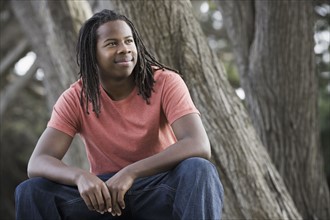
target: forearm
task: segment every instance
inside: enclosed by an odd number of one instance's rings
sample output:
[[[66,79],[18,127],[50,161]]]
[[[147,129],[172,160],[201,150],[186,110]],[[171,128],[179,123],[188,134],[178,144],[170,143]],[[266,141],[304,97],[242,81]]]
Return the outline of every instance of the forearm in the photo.
[[[210,159],[210,148],[209,143],[201,143],[193,139],[184,139],[170,146],[163,151],[159,153],[144,159],[136,162],[124,168],[129,172],[133,174],[135,178],[153,175],[162,172],[169,170],[173,168],[182,161],[188,158],[193,157],[201,157],[206,159]]]
[[[28,165],[28,175],[30,178],[33,177],[43,177],[48,179],[62,184],[71,185],[76,185],[77,180],[81,174],[88,172],[88,171],[78,168],[70,166],[67,165],[60,160],[54,157],[47,155],[40,155],[36,158],[31,158]]]

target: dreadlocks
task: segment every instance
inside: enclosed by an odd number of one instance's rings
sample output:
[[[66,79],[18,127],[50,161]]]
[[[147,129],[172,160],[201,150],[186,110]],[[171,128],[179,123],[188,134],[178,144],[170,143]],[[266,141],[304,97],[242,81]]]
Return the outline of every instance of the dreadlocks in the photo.
[[[85,106],[86,114],[89,114],[88,107],[88,103],[91,102],[93,106],[93,110],[97,116],[100,114],[101,103],[100,102],[100,93],[98,69],[96,57],[97,29],[106,22],[120,20],[125,21],[131,29],[133,36],[133,38],[137,48],[138,58],[137,63],[133,71],[134,82],[138,88],[138,93],[149,105],[150,103],[149,99],[151,95],[155,81],[153,77],[153,71],[152,66],[157,66],[160,70],[165,68],[177,72],[176,70],[167,67],[159,62],[148,52],[132,22],[126,17],[113,11],[105,9],[100,12],[95,14],[83,24],[80,30],[78,39],[76,56],[78,65],[80,69],[79,72],[79,76],[82,80],[82,88],[80,96],[80,103],[83,108]]]

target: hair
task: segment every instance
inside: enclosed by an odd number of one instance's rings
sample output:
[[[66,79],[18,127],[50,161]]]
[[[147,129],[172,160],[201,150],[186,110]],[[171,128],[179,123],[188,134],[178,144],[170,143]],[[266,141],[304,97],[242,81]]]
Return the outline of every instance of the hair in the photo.
[[[137,63],[132,72],[135,84],[138,88],[138,95],[141,95],[148,105],[150,103],[149,99],[150,99],[155,81],[153,75],[153,71],[152,66],[156,66],[159,69],[169,69],[178,73],[178,71],[165,66],[156,60],[154,56],[150,54],[144,45],[136,29],[131,21],[125,16],[110,10],[105,9],[95,14],[83,24],[79,32],[76,55],[77,61],[79,68],[79,76],[82,80],[82,87],[80,97],[80,103],[82,107],[85,107],[86,113],[89,114],[88,103],[91,102],[93,107],[93,111],[99,116],[101,107],[100,96],[100,91],[98,69],[96,55],[97,33],[98,28],[103,24],[112,21],[122,20],[128,24],[132,32],[138,55]]]

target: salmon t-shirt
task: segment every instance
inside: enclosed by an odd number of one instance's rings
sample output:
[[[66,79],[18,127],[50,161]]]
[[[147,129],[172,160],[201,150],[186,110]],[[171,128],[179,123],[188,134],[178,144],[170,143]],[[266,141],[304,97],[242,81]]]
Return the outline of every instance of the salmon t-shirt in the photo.
[[[155,71],[154,76],[155,82],[149,105],[139,94],[136,86],[127,98],[117,101],[112,100],[100,85],[100,96],[101,108],[99,118],[91,110],[93,105],[89,102],[89,108],[90,114],[87,114],[85,108],[80,105],[80,95],[83,81],[79,80],[70,86],[60,97],[54,106],[52,114],[47,127],[52,127],[73,137],[77,134],[81,136],[86,148],[87,155],[90,165],[91,172],[97,174],[101,174],[118,171],[124,167],[130,164],[163,151],[163,150],[177,141],[170,125],[176,120],[181,117],[188,114],[195,113],[199,114],[191,98],[185,83],[179,75],[171,71],[162,69]]]

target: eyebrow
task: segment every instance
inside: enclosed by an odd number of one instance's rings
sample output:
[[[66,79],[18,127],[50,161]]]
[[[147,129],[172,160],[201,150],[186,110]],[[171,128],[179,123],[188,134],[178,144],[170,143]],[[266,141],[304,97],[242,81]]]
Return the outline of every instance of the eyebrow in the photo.
[[[118,39],[114,38],[108,38],[102,42],[105,43],[109,41],[115,41]],[[134,37],[130,35],[125,37],[123,38],[125,39],[132,38]]]

